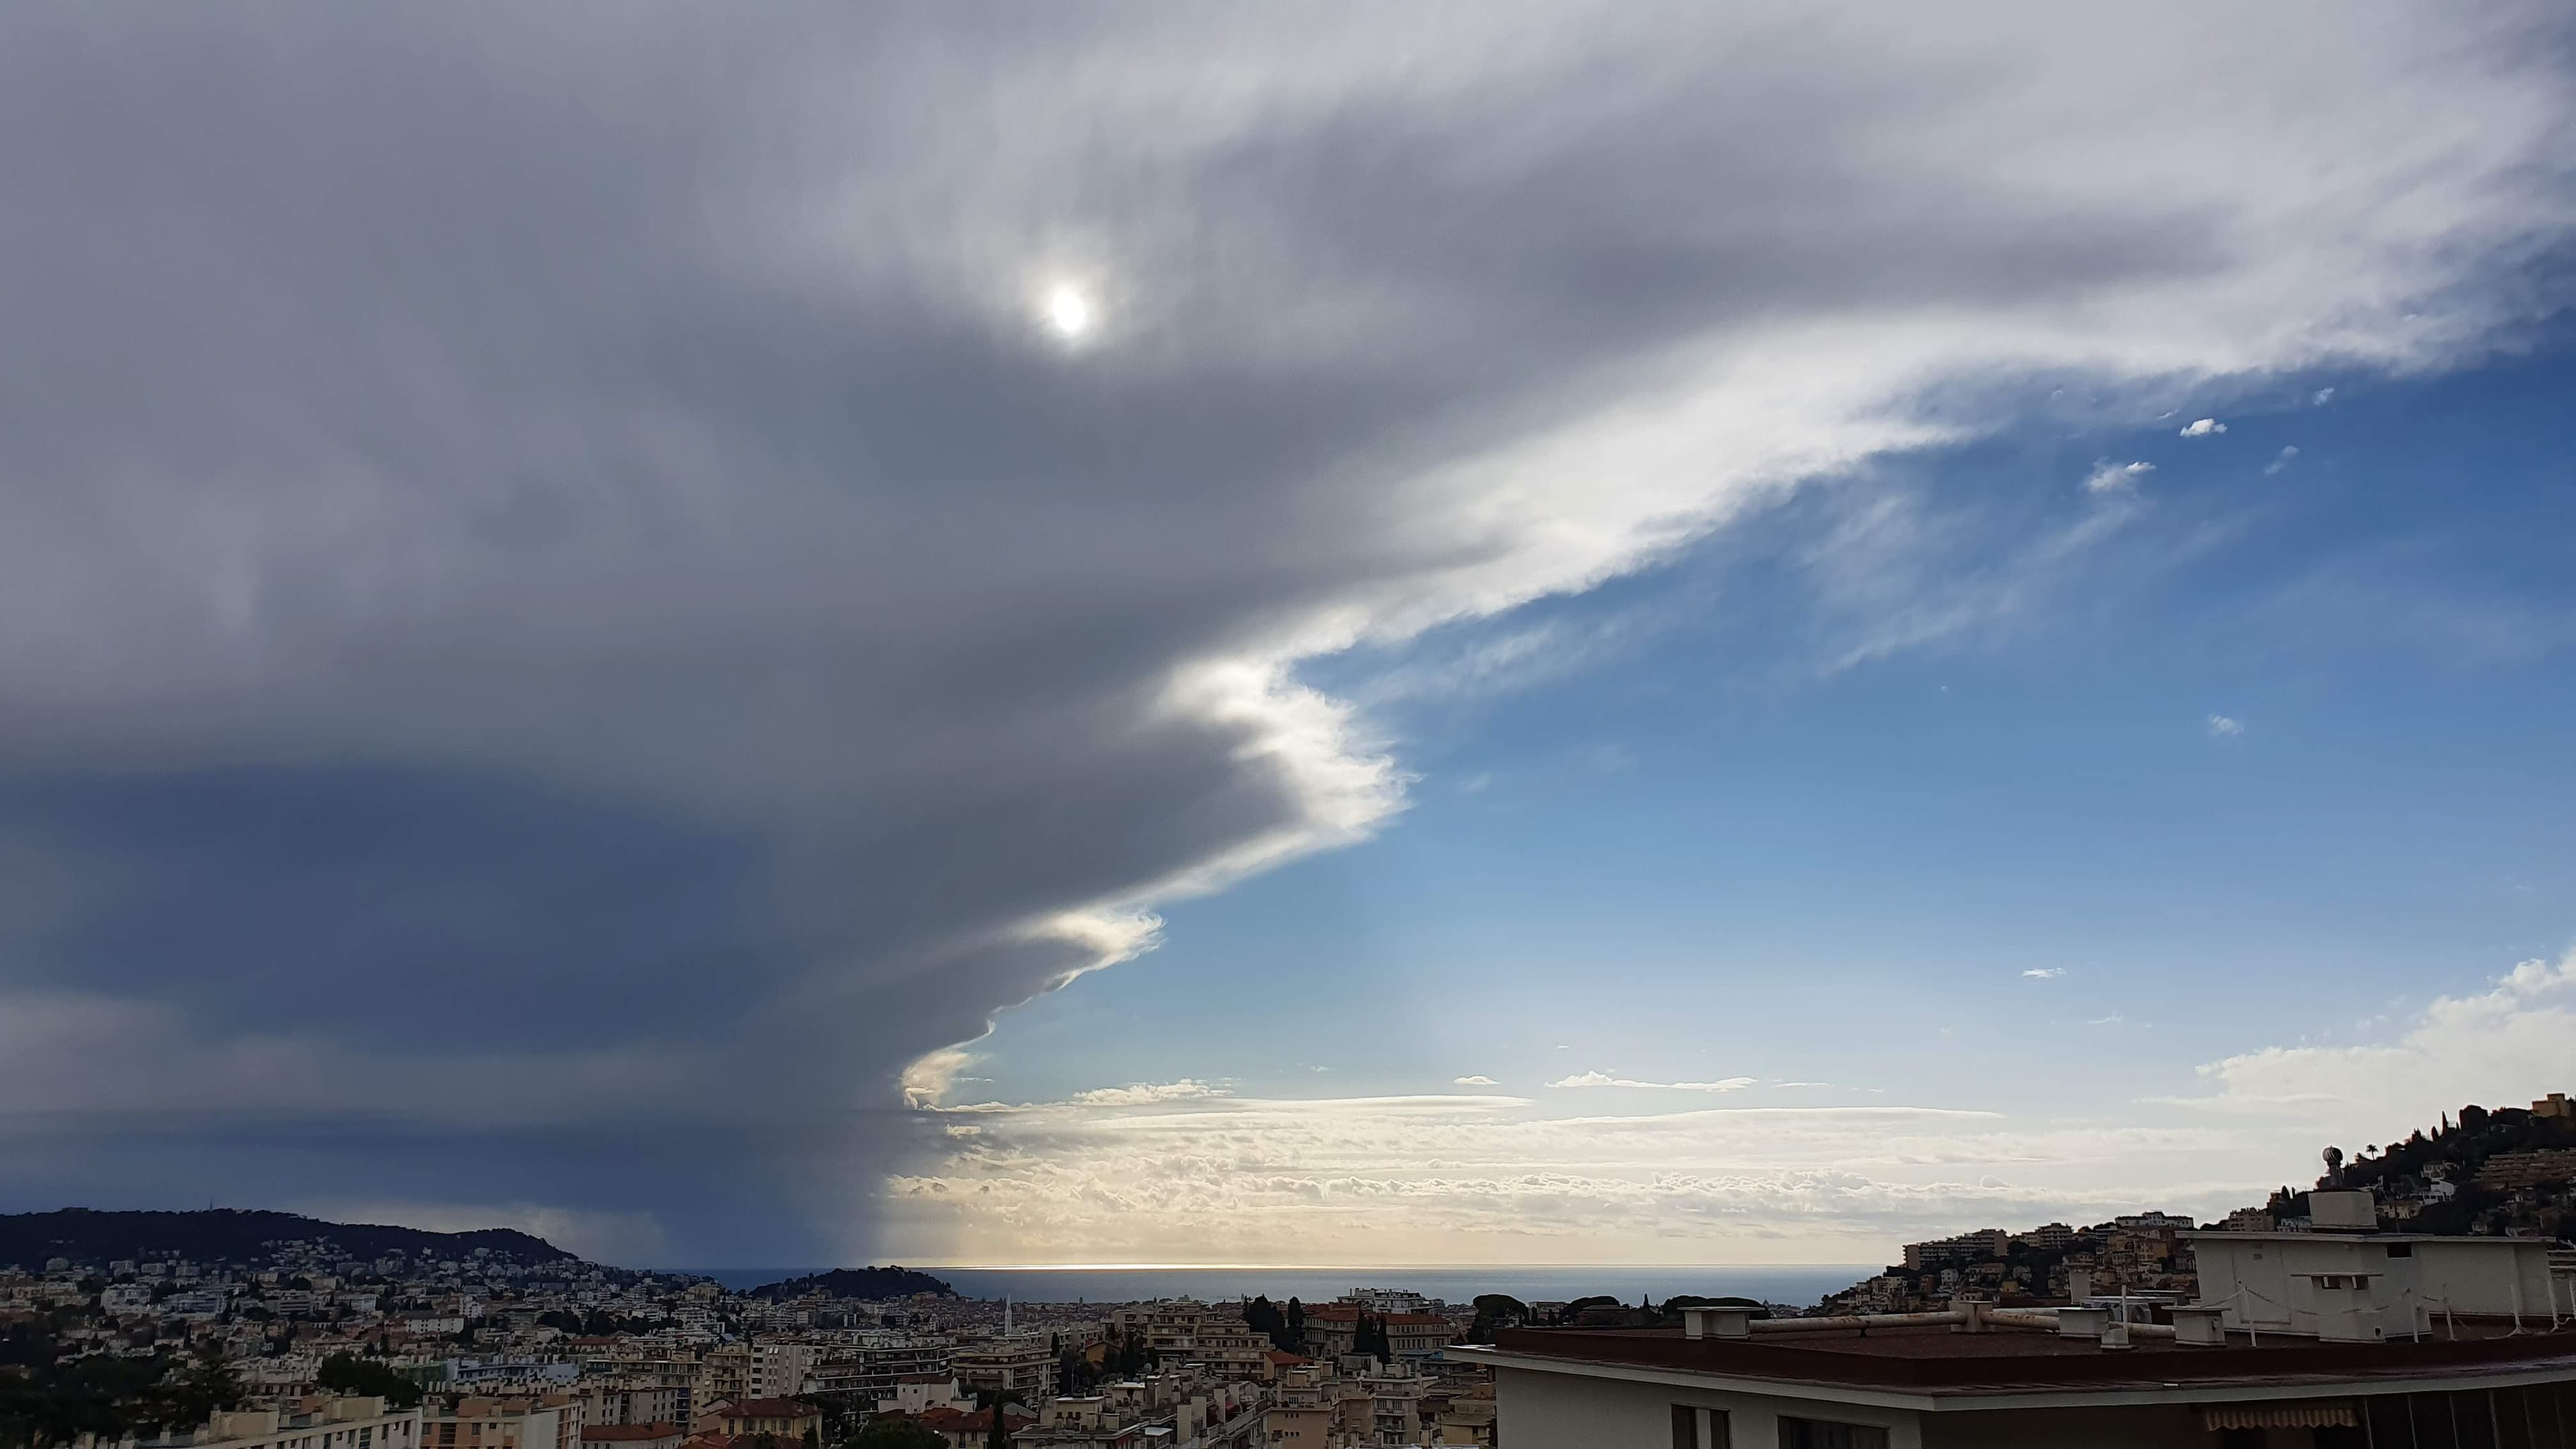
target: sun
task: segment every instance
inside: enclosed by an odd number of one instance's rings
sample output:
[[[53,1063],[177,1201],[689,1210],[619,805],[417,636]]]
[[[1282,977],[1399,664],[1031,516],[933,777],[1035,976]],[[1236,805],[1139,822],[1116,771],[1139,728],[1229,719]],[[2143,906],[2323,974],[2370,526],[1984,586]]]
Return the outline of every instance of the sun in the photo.
[[[1042,308],[1044,324],[1060,338],[1069,342],[1082,340],[1098,325],[1097,308],[1091,297],[1078,288],[1070,285],[1058,285],[1047,293]]]

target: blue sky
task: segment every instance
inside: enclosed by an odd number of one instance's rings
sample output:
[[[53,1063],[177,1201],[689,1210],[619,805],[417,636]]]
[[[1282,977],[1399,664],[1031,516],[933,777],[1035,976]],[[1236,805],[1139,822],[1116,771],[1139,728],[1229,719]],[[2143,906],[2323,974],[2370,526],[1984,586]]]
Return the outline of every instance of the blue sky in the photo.
[[[711,21],[690,7],[18,7],[0,12],[0,317],[0,1210],[233,1203],[435,1227],[516,1225],[625,1263],[1875,1261],[1908,1237],[2153,1206],[2212,1213],[2449,1107],[2559,1088],[2576,1011],[2568,759],[2576,98],[2565,4],[2178,0],[2171,6],[1851,3],[854,7],[784,3]]]
[[[2269,1047],[2399,1040],[2433,997],[2476,995],[2517,962],[2562,955],[2576,937],[2576,753],[2567,749],[2576,644],[2576,357],[2557,343],[2451,377],[2382,381],[2311,377],[2226,409],[2224,434],[2180,437],[2196,410],[2142,428],[2024,431],[1880,462],[1609,586],[1312,667],[1318,686],[1357,699],[1414,782],[1408,807],[1374,839],[1169,908],[1160,949],[1004,1015],[961,1093],[1027,1102],[1145,1079],[1202,1081],[1248,1097],[1436,1094],[1464,1075],[1573,1111],[1542,1084],[1588,1070],[1659,1082],[1754,1077],[1726,1105],[1920,1103],[2038,1120],[2189,1121],[2155,1099],[2207,1094],[2198,1067]],[[2330,1131],[2402,1132],[2416,1119],[2363,1112],[2214,1152],[2243,1197],[2302,1173]],[[1816,541],[1891,507],[1907,524],[1871,561],[1890,583],[1846,604],[1817,576]],[[2110,506],[2133,512],[2062,562],[2045,545]],[[2105,460],[2153,463],[2106,499],[2083,486]],[[1628,1110],[1672,1110],[1674,1093],[1616,1092]],[[2421,1117],[2453,1106],[2428,1088],[2395,1100]],[[2225,1188],[2195,1181],[2181,1206],[2210,1212]],[[1854,661],[1864,641],[1920,633]]]
[[[1379,838],[1172,909],[1159,952],[1011,1015],[994,1041],[1002,1086],[1035,1096],[1100,1085],[1096,1052],[1114,1043],[1187,1076],[1232,1076],[1285,1089],[1313,1064],[1385,1091],[1514,1063],[1517,1077],[1610,1058],[1641,1074],[1819,1077],[1863,1047],[1877,1071],[1991,1102],[1980,1053],[2100,1051],[2123,1091],[2184,1090],[2197,1063],[2278,1041],[2350,1034],[2353,1012],[2303,1013],[2326,984],[2347,1007],[2472,987],[2515,961],[2566,947],[2576,886],[2576,755],[2565,747],[2576,690],[2576,427],[2576,359],[2558,350],[2451,378],[2340,388],[2328,405],[2230,415],[2225,436],[2183,440],[2170,428],[2009,440],[1903,459],[1841,487],[1959,518],[1958,530],[1893,563],[1921,595],[1992,584],[2034,535],[2081,518],[2096,457],[2151,461],[2137,523],[1991,618],[1846,668],[1836,656],[1884,619],[1825,620],[1793,554],[1852,503],[1813,497],[1619,585],[1440,634],[1390,657],[1327,660],[1318,681],[1365,697],[1374,679],[1547,631],[1550,642],[1497,675],[1372,711],[1416,785],[1409,809]],[[2240,1007],[2215,1013],[2193,1003],[2223,989]],[[1266,988],[1247,1013],[1241,970]]]

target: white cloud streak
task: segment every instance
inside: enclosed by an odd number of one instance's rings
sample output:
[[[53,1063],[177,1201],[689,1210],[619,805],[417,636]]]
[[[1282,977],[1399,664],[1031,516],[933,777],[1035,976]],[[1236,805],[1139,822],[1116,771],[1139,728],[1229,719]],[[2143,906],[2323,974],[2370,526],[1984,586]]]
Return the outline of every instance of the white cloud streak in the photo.
[[[1882,1260],[1897,1240],[1987,1222],[2100,1217],[2153,1204],[2206,1213],[2239,1204],[2271,1170],[2232,1162],[2225,1131],[2009,1122],[1992,1113],[1919,1108],[1738,1108],[1552,1118],[1514,1099],[1424,1098],[1198,1102],[1147,1112],[1066,1107],[987,1122],[934,1165],[896,1181],[896,1251],[988,1261],[1169,1261],[1177,1243],[1205,1262],[1650,1261]]]
[[[2155,464],[2143,461],[2135,461],[2125,464],[2115,464],[2106,460],[2098,464],[2082,483],[2087,493],[2100,494],[2134,489],[2139,481],[2155,471]]]
[[[1733,1092],[1755,1085],[1756,1079],[1751,1077],[1732,1077],[1703,1082],[1688,1081],[1658,1082],[1627,1079],[1596,1070],[1566,1076],[1546,1084],[1551,1088],[1568,1089],[1611,1088],[1703,1092]]]

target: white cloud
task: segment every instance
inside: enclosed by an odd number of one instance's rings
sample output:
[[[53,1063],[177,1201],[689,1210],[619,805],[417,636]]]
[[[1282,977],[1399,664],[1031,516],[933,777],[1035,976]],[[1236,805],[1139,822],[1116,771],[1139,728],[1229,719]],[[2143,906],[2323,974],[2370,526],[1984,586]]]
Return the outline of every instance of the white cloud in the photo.
[[[1165,1083],[1142,1083],[1087,1090],[1053,1101],[1013,1104],[986,1102],[944,1107],[928,1104],[926,1109],[950,1113],[996,1114],[1011,1113],[1042,1113],[1086,1109],[1111,1109],[1156,1106],[1169,1103],[1231,1097],[1229,1087],[1188,1079]]]
[[[2317,390],[2312,397],[2312,405],[2323,406],[2330,402],[2335,395],[2336,389],[2332,387],[2327,387]]]
[[[2062,978],[2068,973],[2064,967],[2027,968],[2020,974],[2026,978],[2046,980]]]
[[[950,1047],[926,1053],[910,1062],[901,1074],[900,1084],[906,1105],[918,1108],[937,1105],[965,1067],[973,1061],[972,1055],[962,1048]]]
[[[1151,1105],[1175,1101],[1204,1099],[1230,1095],[1229,1089],[1190,1079],[1158,1084],[1133,1084],[1122,1087],[1094,1089],[1076,1094],[1066,1100],[1068,1105],[1117,1107]]]
[[[2124,464],[2116,464],[2106,460],[2097,464],[2081,485],[2089,493],[2099,494],[2133,489],[2138,481],[2156,470],[2155,465],[2145,461],[2135,461]]]
[[[1499,1084],[1496,1080],[1488,1076],[1480,1075],[1470,1075],[1453,1078],[1453,1084],[1463,1086],[1495,1086]]]
[[[899,1257],[993,1261],[1170,1261],[1178,1243],[1192,1260],[1248,1262],[1593,1261],[1883,1261],[1897,1241],[1997,1221],[2091,1220],[2152,1205],[2211,1215],[2259,1198],[2282,1164],[2233,1153],[2231,1133],[2201,1120],[2180,1128],[2009,1120],[1990,1112],[1911,1107],[1703,1107],[1653,1114],[1550,1116],[1526,1100],[1466,1097],[1189,1101],[1146,1112],[1050,1111],[992,1118],[894,1182],[894,1236],[882,1249]]]
[[[1581,1089],[1610,1087],[1618,1088],[1710,1092],[1732,1092],[1754,1085],[1756,1079],[1749,1077],[1732,1077],[1706,1082],[1652,1082],[1620,1078],[1602,1071],[1589,1071],[1568,1076],[1546,1084],[1553,1088]]]
[[[2187,438],[2208,436],[2225,433],[2228,429],[2226,424],[2213,418],[2201,418],[2189,424],[2180,430],[2180,435]]]
[[[2354,1140],[2379,1141],[2467,1104],[2518,1105],[2566,1085],[2576,1035],[2576,949],[2553,964],[2536,958],[2519,963],[2480,993],[2432,999],[2393,1042],[2344,1046],[2274,1047],[2233,1056],[2199,1068],[2216,1092],[2178,1101],[2221,1112],[2288,1117]]]
[[[2286,469],[2299,454],[2300,450],[2294,445],[2289,445],[2282,448],[2271,463],[2265,467],[2264,472],[2267,476],[2279,474]]]
[[[1847,508],[1826,536],[1800,556],[1817,587],[1830,634],[1846,635],[1845,641],[1829,647],[1823,673],[1836,674],[1902,651],[1981,637],[2004,637],[2043,609],[2053,594],[2084,580],[2099,581],[2101,548],[2142,516],[2145,507],[2132,488],[2115,487],[2089,495],[2096,501],[2081,516],[2022,541],[1996,557],[1974,556],[1980,519],[1941,511],[1921,493],[1883,491]]]
[[[2206,716],[2205,731],[2210,737],[2219,738],[2238,736],[2243,733],[2244,727],[2237,719],[2214,712]]]

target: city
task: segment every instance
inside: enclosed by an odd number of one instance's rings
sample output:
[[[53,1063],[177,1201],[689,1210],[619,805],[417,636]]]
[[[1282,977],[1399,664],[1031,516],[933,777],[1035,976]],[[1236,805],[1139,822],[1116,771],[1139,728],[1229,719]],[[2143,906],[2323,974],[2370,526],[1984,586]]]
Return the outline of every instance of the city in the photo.
[[[2521,1108],[2478,1108],[2350,1158],[2331,1148],[2317,1185],[2206,1223],[2150,1208],[2103,1224],[1982,1230],[1904,1245],[1901,1263],[1810,1306],[1718,1298],[1439,1301],[1401,1288],[1356,1288],[1331,1301],[1020,1303],[962,1298],[931,1274],[898,1268],[845,1269],[733,1292],[714,1279],[594,1265],[518,1232],[442,1234],[321,1224],[275,1214],[54,1214],[5,1220],[12,1240],[132,1252],[0,1266],[0,1443],[11,1449],[959,1449],[1286,1449],[1656,1442],[1668,1415],[1675,1445],[1726,1444],[1726,1424],[1785,1446],[2037,1442],[2195,1443],[2200,1430],[2359,1430],[2426,1410],[2526,1417],[2521,1437],[2419,1436],[2412,1443],[2559,1446],[2576,1387],[2576,1110],[2557,1092]],[[1943,1403],[1937,1412],[1890,1410],[1892,1390]],[[152,1233],[230,1247],[147,1248]],[[1740,1367],[1721,1355],[1759,1339],[1763,1355]],[[2136,1367],[2164,1376],[2144,1400]]]

